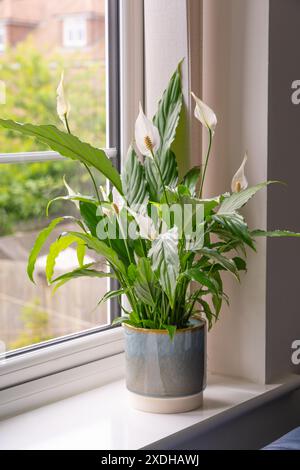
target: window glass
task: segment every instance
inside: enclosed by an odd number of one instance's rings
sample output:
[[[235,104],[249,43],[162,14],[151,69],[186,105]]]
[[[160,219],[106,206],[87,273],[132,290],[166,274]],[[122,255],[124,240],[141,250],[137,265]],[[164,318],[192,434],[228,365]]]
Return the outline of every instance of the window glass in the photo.
[[[64,69],[67,95],[71,105],[69,120],[71,131],[82,139],[100,147],[105,147],[106,122],[105,117],[105,0],[64,0],[45,2],[38,0],[0,0],[0,19],[5,25],[6,48],[0,57],[1,82],[5,91],[5,99],[1,107],[1,116],[23,122],[30,122],[38,124],[51,123],[63,128],[56,114],[56,89]],[[50,239],[38,260],[35,286],[27,279],[26,266],[29,252],[38,233],[49,221],[45,215],[47,200],[67,192],[63,182],[63,176],[74,190],[83,194],[92,192],[88,174],[78,163],[65,160],[16,164],[0,164],[0,341],[10,350],[106,324],[108,320],[106,305],[96,306],[99,300],[109,287],[106,279],[76,279],[63,286],[53,295],[52,290],[47,284],[43,271],[46,249],[54,238]],[[0,153],[43,151],[49,149],[31,139],[0,129]],[[72,246],[57,259],[55,276],[79,266],[75,251]],[[74,204],[65,201],[55,203],[51,208],[49,218],[72,213],[76,215],[77,210]],[[86,253],[86,262],[96,261],[102,269],[103,260],[95,257],[95,253]],[[64,39],[73,43],[74,49],[65,47]],[[100,178],[98,185],[103,184]]]

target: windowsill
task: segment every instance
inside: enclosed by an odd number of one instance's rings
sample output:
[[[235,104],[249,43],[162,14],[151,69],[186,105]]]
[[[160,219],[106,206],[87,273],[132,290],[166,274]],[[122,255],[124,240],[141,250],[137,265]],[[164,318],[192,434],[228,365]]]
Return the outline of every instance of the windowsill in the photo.
[[[119,450],[137,449],[150,445],[154,442],[209,418],[277,387],[277,385],[259,385],[236,379],[232,379],[219,376],[210,376],[204,396],[204,404],[203,408],[188,413],[164,415],[143,413],[132,409],[128,403],[124,380],[119,380],[90,391],[51,404],[8,419],[0,423],[0,449],[70,449]]]

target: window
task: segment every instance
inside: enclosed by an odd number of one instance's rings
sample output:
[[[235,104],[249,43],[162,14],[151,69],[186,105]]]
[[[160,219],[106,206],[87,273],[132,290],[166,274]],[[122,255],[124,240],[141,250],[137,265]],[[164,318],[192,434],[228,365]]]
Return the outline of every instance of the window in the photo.
[[[68,17],[63,20],[63,47],[69,47],[78,48],[87,46],[87,21],[85,17],[75,16],[77,17]]]
[[[65,193],[63,176],[72,188],[81,193],[92,191],[87,173],[77,163],[62,158],[34,141],[15,135],[0,129],[1,152],[0,157],[0,337],[1,349],[5,346],[8,358],[40,347],[45,341],[49,344],[55,344],[75,336],[89,334],[111,324],[111,316],[118,314],[116,305],[98,304],[101,297],[110,287],[106,278],[101,282],[92,279],[71,281],[53,295],[44,278],[45,250],[38,259],[35,286],[27,279],[26,270],[27,259],[34,240],[41,228],[50,222],[44,215],[48,199]],[[97,17],[105,17],[108,30],[98,34],[99,40],[92,51],[73,51],[72,55],[57,52],[60,43],[59,24],[61,16],[73,13],[79,4],[81,9],[90,8],[90,1],[62,0],[45,4],[37,11],[31,11],[32,0],[21,0],[27,18],[32,14],[37,24],[29,38],[22,39],[0,57],[1,77],[6,87],[6,103],[0,107],[2,116],[25,122],[61,124],[56,115],[56,88],[64,68],[68,98],[71,103],[70,126],[73,133],[99,147],[106,147],[106,135],[110,134],[108,153],[117,166],[118,126],[118,80],[107,80],[111,85],[107,94],[105,83],[107,75],[117,74],[118,56],[117,1],[112,1],[98,0],[92,3]],[[87,39],[86,20],[77,16],[66,20],[66,38],[73,41],[73,46],[85,45]],[[62,253],[56,264],[57,275],[76,266],[76,252],[71,248]],[[76,207],[67,203],[54,205],[50,217],[75,211]],[[103,264],[103,259],[95,257],[95,253],[87,253],[86,261],[96,261]],[[20,11],[14,11],[15,1],[10,0],[11,13],[20,19]],[[107,98],[111,112],[105,119]],[[0,19],[5,20],[5,12],[0,6]],[[105,61],[105,50],[110,51]],[[106,120],[114,131],[109,131]],[[100,177],[98,184],[104,184]],[[113,69],[110,65],[113,59]]]
[[[0,52],[4,52],[6,43],[6,29],[4,24],[0,24]]]

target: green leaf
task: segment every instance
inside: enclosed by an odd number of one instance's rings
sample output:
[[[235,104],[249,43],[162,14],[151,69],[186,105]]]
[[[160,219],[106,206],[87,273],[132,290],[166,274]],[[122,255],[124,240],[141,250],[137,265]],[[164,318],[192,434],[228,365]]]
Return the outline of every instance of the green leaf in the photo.
[[[207,199],[201,199],[193,197],[182,197],[181,200],[183,204],[188,205],[186,204],[190,204],[193,206],[198,206],[202,205],[204,209],[204,218],[211,214],[212,210],[219,205],[220,199],[219,201],[219,197],[215,198]]]
[[[113,319],[112,324],[112,325],[116,325],[121,324],[125,322],[128,322],[129,318],[128,314],[123,316],[119,317]]]
[[[69,234],[74,236],[84,241],[90,249],[95,251],[101,255],[116,269],[121,273],[127,277],[126,269],[123,263],[119,258],[116,252],[105,244],[105,243],[99,240],[91,235],[83,233],[77,232],[69,232]]]
[[[225,232],[229,232],[234,238],[237,238],[250,247],[256,252],[256,249],[250,232],[247,225],[244,220],[242,216],[236,213],[232,214],[222,215],[216,215],[212,216],[212,219],[220,224]],[[211,230],[214,232],[214,229]]]
[[[203,255],[220,264],[225,270],[230,272],[239,280],[239,276],[237,268],[234,262],[221,254],[216,250],[210,249],[205,247],[200,250],[200,251]]]
[[[171,341],[173,341],[174,337],[176,333],[177,327],[173,325],[166,325],[164,324],[161,326],[167,330]]]
[[[158,111],[154,117],[153,121],[159,131],[161,139],[161,146],[159,150],[159,155],[160,157],[169,151],[174,140],[182,106],[182,95],[181,82],[180,65],[171,78],[167,88],[164,92],[161,100],[158,105]]]
[[[36,261],[44,244],[52,232],[58,224],[64,220],[64,219],[65,218],[61,217],[55,219],[51,221],[49,225],[40,232],[38,236],[30,253],[27,268],[27,273],[31,281],[34,282],[33,275]]]
[[[50,206],[55,202],[58,201],[62,200],[78,202],[83,202],[96,205],[97,206],[98,206],[98,202],[95,198],[87,196],[75,195],[72,196],[68,195],[66,196],[59,196],[49,201],[46,208],[46,215],[48,216]],[[77,206],[79,209],[79,203],[78,206]]]
[[[11,120],[0,119],[0,125],[4,128],[19,132],[24,135],[37,138],[39,141],[47,145],[53,150],[68,158],[79,161],[95,168],[103,174],[115,187],[122,195],[122,186],[120,176],[118,172],[109,159],[103,150],[93,147],[89,144],[81,141],[76,137],[60,130],[56,127],[52,125],[43,125],[21,124]]]
[[[191,279],[208,288],[211,292],[216,294],[216,296],[220,294],[219,290],[219,286],[215,279],[213,277],[209,277],[206,273],[196,268],[190,268],[186,273],[187,276]]]
[[[149,198],[147,187],[147,181],[146,181],[144,168],[139,161],[135,151],[131,146],[128,152],[127,157],[124,168],[122,174],[122,180],[123,192],[128,205],[132,210],[137,211],[139,210],[141,205],[147,205]]]
[[[133,284],[135,282],[137,273],[137,266],[134,264],[130,264],[127,271],[128,277],[131,283]]]
[[[153,329],[157,329],[157,325],[156,324],[153,320],[143,319],[144,320],[137,322],[140,323],[142,328]]]
[[[175,138],[177,126],[178,125],[182,104],[182,95],[180,70],[179,66],[171,78],[167,88],[164,92],[158,106],[158,110],[153,120],[160,133],[161,141],[161,146],[157,153],[157,162],[159,166],[165,186],[173,186],[177,183],[178,175],[178,170],[175,156],[171,149],[172,144]],[[160,176],[155,163],[152,159],[146,158],[144,167],[146,176],[148,182],[151,200],[159,202],[163,192]]]
[[[182,184],[188,188],[190,192],[191,196],[196,196],[196,191],[197,183],[201,174],[201,167],[199,166],[195,166],[197,167],[194,167],[190,170],[188,172],[184,177],[182,181]]]
[[[145,258],[141,258],[138,262],[138,265],[136,266],[134,288],[138,299],[146,304],[154,307],[156,305],[157,295],[157,290],[154,285],[157,283],[156,278],[151,268],[151,263],[149,259]]]
[[[158,236],[153,242],[148,255],[151,259],[152,263],[152,267],[157,276],[162,287],[168,297],[171,306],[173,309],[175,297],[176,284],[179,273],[179,267],[180,267],[178,251],[178,231],[176,227]]]
[[[77,244],[77,257],[80,268],[82,268],[84,264],[84,259],[86,251],[86,247],[84,243],[82,242]]]
[[[163,181],[165,186],[173,187],[177,184],[178,176],[178,170],[177,165],[176,158],[174,154],[170,149],[164,153],[162,153],[157,161],[162,175]],[[148,184],[151,200],[154,201],[159,202],[163,194],[163,188],[161,183],[161,179],[155,163],[152,158],[146,158],[144,166],[145,170],[145,173]]]
[[[254,237],[300,237],[300,233],[293,232],[286,230],[279,230],[269,231],[259,230],[255,230],[251,232],[251,235]]]
[[[225,198],[221,204],[217,213],[219,215],[223,215],[232,214],[243,206],[260,190],[264,188],[268,185],[278,181],[267,181],[241,191],[240,192],[231,194],[230,196]]]
[[[125,294],[126,291],[125,290],[121,288],[121,289],[110,291],[104,294],[104,295],[100,300],[98,303],[98,306],[103,303],[109,300],[120,296],[124,294]]]
[[[48,283],[51,283],[51,281],[53,274],[56,260],[59,254],[67,248],[72,244],[76,242],[78,242],[78,238],[72,235],[68,234],[63,236],[59,238],[53,243],[51,245],[49,249],[49,253],[47,257],[46,266],[46,276]]]
[[[245,260],[240,257],[235,257],[234,256],[233,261],[235,264],[238,271],[247,271],[247,265]]]
[[[213,323],[213,319],[215,316],[209,304],[205,300],[201,298],[200,300],[199,298],[199,303],[200,303],[202,307],[208,322],[208,329],[210,330],[212,327]],[[219,308],[219,305],[218,306]]]
[[[101,218],[97,215],[98,207],[98,206],[93,203],[88,202],[80,201],[79,206],[81,216],[83,220],[83,221],[88,228],[92,235],[96,237],[97,233],[97,226],[100,219]]]
[[[103,272],[92,269],[89,269],[91,265],[95,264],[93,263],[89,263],[91,264],[85,265],[70,272],[62,275],[58,277],[51,281],[51,284],[56,284],[54,290],[54,292],[60,287],[71,280],[76,278],[83,277],[90,277],[103,278],[108,277],[112,278],[115,276],[111,273],[107,272]]]

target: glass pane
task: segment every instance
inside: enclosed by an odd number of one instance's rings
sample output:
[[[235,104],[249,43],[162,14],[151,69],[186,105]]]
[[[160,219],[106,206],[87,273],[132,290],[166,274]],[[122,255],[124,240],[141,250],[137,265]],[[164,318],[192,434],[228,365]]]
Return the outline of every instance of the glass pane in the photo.
[[[39,124],[54,124],[64,129],[56,113],[56,91],[63,69],[65,74],[65,85],[68,99],[71,105],[69,120],[71,131],[82,139],[100,147],[105,147],[106,122],[105,115],[105,0],[63,0],[47,2],[39,0],[0,0],[0,28],[3,46],[0,50],[0,78],[5,87],[6,102],[1,105],[1,117]],[[52,289],[47,286],[43,272],[44,256],[54,236],[49,240],[39,259],[39,272],[36,277],[36,286],[27,279],[26,268],[27,258],[35,238],[41,228],[50,222],[45,218],[45,210],[48,200],[66,192],[63,182],[63,175],[75,191],[91,194],[88,175],[77,163],[66,161],[13,165],[0,164],[0,340],[6,344],[6,349],[10,350],[64,335],[107,324],[107,305],[97,307],[97,302],[107,290],[107,279],[76,279],[63,286],[52,296]],[[48,148],[30,138],[25,137],[0,129],[0,152],[4,153],[49,150]],[[71,247],[57,262],[56,275],[76,266],[76,251]],[[76,207],[70,202],[59,202],[51,207],[50,217],[63,214],[76,213]],[[99,261],[100,270],[104,260],[95,259],[94,253],[87,253],[87,261]]]
[[[71,131],[84,140],[101,147],[105,147],[105,0],[65,0],[53,1],[31,0],[0,0],[0,77],[6,88],[6,104],[1,106],[1,117],[40,124],[54,124],[62,126],[56,113],[56,91],[63,69],[65,73],[65,85],[68,99],[72,105],[69,118]],[[46,148],[31,139],[18,136],[12,136],[11,132],[2,130],[0,134],[0,144],[1,152],[12,152],[42,150]]]
[[[36,285],[29,281],[26,271],[28,255],[41,228],[49,223],[52,218],[66,214],[78,215],[78,211],[74,203],[67,201],[57,201],[50,208],[48,219],[45,215],[45,209],[48,200],[67,193],[62,181],[63,175],[70,186],[83,194],[92,194],[89,177],[84,168],[76,162],[65,161],[12,165],[0,164],[0,339],[6,346],[6,350],[11,350],[54,338],[88,329],[109,323],[106,303],[98,306],[98,302],[108,289],[107,279],[83,278],[74,279],[60,288],[53,295],[53,288],[47,285],[44,269],[49,246],[65,228],[78,230],[78,226],[71,221],[67,221],[61,224],[49,239],[37,260],[35,277]],[[76,247],[71,246],[57,258],[54,274],[54,278],[78,266]],[[107,270],[104,260],[93,252],[86,252],[85,263],[97,262],[97,270]],[[96,184],[104,184],[99,179]]]

